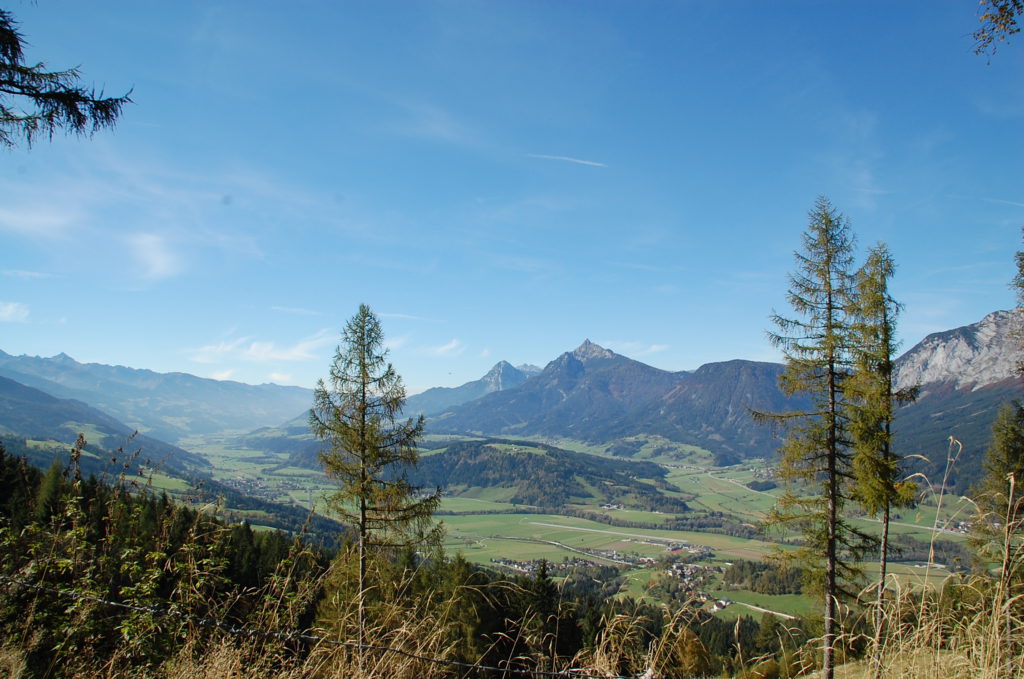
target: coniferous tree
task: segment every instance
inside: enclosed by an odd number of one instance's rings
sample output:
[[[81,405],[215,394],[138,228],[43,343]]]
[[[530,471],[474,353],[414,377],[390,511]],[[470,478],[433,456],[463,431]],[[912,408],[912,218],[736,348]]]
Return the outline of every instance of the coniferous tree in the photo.
[[[1017,299],[1017,304],[1014,310],[1014,325],[1012,330],[1015,334],[1018,345],[1018,361],[1016,367],[1017,373],[1024,376],[1024,358],[1021,354],[1024,349],[1024,250],[1015,252],[1015,259],[1016,271],[1011,286],[1015,291]],[[1024,227],[1021,232],[1024,233]]]
[[[847,399],[846,384],[852,368],[852,346],[854,341],[855,291],[851,272],[854,240],[847,220],[824,196],[819,198],[809,216],[808,226],[802,238],[803,249],[795,253],[796,271],[789,276],[790,286],[787,297],[796,317],[773,314],[772,320],[776,330],[768,332],[769,340],[783,351],[786,366],[778,382],[786,395],[807,394],[812,404],[808,410],[782,413],[754,413],[758,419],[783,425],[787,434],[781,448],[780,473],[788,488],[768,518],[769,524],[802,534],[803,546],[789,557],[798,560],[821,587],[824,600],[823,666],[825,679],[833,678],[839,597],[848,594],[843,584],[859,575],[855,565],[867,545],[868,537],[853,527],[842,515],[843,505],[850,497],[852,478],[852,448],[848,430],[850,406]]]
[[[341,486],[331,499],[331,509],[356,528],[359,560],[357,601],[360,642],[364,642],[366,583],[368,550],[375,547],[396,547],[439,538],[439,529],[431,525],[431,517],[440,500],[439,491],[422,497],[407,480],[405,470],[417,464],[418,454],[415,445],[424,425],[423,417],[399,421],[405,398],[405,391],[401,378],[388,361],[380,321],[365,303],[347,323],[330,369],[329,382],[318,381],[310,414],[312,433],[326,445],[319,457],[328,476]]]
[[[49,522],[56,512],[60,504],[65,488],[64,466],[59,460],[55,459],[44,476],[35,499],[35,512],[37,520],[43,523]]]
[[[855,479],[854,497],[871,516],[880,516],[879,564],[880,569],[875,616],[876,642],[883,624],[881,603],[885,589],[891,508],[912,505],[917,485],[902,480],[900,458],[892,448],[892,425],[897,404],[909,402],[916,397],[917,388],[897,390],[894,384],[894,360],[898,345],[896,338],[896,322],[901,306],[889,295],[889,281],[895,272],[895,264],[886,246],[880,243],[870,250],[866,263],[856,274],[855,320],[853,324],[853,372],[847,383],[847,391],[855,406],[851,412],[850,430],[854,444],[853,471]],[[875,677],[880,673],[882,667],[875,665]]]
[[[28,65],[24,63],[23,38],[11,13],[0,9],[0,145],[14,146],[16,137],[22,137],[29,146],[40,132],[51,136],[58,128],[81,134],[113,126],[125,105],[131,102],[129,94],[119,97],[105,97],[102,93],[82,87],[79,83],[80,72],[74,68],[63,71],[47,71],[44,64]]]
[[[973,490],[977,505],[977,514],[973,522],[973,533],[969,542],[978,552],[983,562],[996,562],[998,575],[994,597],[1004,621],[1000,652],[1012,657],[1013,631],[1021,616],[1024,575],[1022,568],[1021,553],[1024,548],[1024,489],[1021,481],[1024,477],[1024,405],[1018,400],[1003,405],[993,425],[993,440],[986,452],[984,463],[985,476]]]
[[[1018,400],[1003,405],[993,425],[993,439],[984,459],[984,476],[972,493],[976,500],[979,512],[975,542],[987,558],[1000,559],[999,551],[1007,543],[1012,544],[1020,540],[1015,534],[1024,522],[1024,405]]]

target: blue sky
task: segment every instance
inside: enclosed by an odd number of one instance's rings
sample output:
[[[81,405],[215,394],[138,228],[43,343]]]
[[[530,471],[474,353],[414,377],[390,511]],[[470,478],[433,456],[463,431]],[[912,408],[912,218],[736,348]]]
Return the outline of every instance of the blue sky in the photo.
[[[900,330],[907,349],[929,332],[961,326],[1014,303],[1009,283],[1024,216],[1024,37],[987,59],[972,54],[976,0],[656,2],[80,2],[39,0],[11,5],[29,43],[27,58],[55,68],[81,66],[85,82],[134,97],[116,128],[89,138],[60,137],[3,153],[0,175],[0,349],[13,354],[69,354],[78,360],[241,380],[310,386],[325,374],[343,322],[365,301],[382,317],[395,366],[412,392],[474,380],[500,359],[543,364],[587,339],[662,369],[681,370],[728,359],[777,360],[764,335],[772,309],[785,312],[786,277],[815,197],[825,194],[850,220],[862,247],[885,240],[899,265],[893,292],[906,306]]]

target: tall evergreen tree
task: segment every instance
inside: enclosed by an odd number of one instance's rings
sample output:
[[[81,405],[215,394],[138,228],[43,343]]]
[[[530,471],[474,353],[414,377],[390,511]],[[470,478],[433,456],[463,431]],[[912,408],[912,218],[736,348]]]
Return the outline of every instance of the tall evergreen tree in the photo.
[[[338,482],[340,488],[331,498],[332,509],[356,528],[358,543],[358,620],[360,643],[364,642],[367,559],[370,547],[396,547],[437,538],[440,530],[431,525],[431,517],[440,500],[439,492],[422,496],[407,480],[404,470],[417,464],[418,456],[415,444],[423,429],[424,418],[399,420],[405,399],[405,390],[401,378],[388,361],[380,321],[364,303],[346,325],[330,369],[328,382],[318,381],[310,414],[311,432],[326,445],[319,458],[328,476]]]
[[[796,271],[789,276],[788,300],[796,316],[792,318],[773,313],[772,322],[776,329],[768,332],[769,340],[783,351],[786,367],[779,380],[781,390],[788,395],[807,393],[812,405],[808,410],[782,413],[754,413],[759,420],[783,424],[787,435],[781,448],[780,474],[787,483],[787,490],[769,517],[769,523],[802,534],[803,546],[793,555],[820,584],[824,599],[823,667],[826,679],[834,677],[835,651],[839,597],[848,593],[842,586],[858,574],[854,563],[866,548],[867,536],[848,523],[841,514],[845,502],[849,499],[852,480],[852,449],[848,431],[849,415],[846,386],[852,367],[852,344],[854,340],[855,293],[852,269],[854,240],[847,220],[825,197],[820,197],[809,214],[808,226],[802,238],[803,249],[795,253]]]
[[[883,623],[881,603],[885,589],[891,508],[908,506],[913,503],[917,485],[902,480],[900,458],[892,448],[892,425],[897,404],[909,402],[916,397],[917,388],[896,389],[894,383],[894,360],[898,345],[896,338],[896,321],[901,308],[889,293],[889,282],[895,271],[895,264],[887,247],[880,243],[870,250],[866,263],[856,274],[855,319],[853,323],[853,372],[847,384],[847,391],[855,406],[851,412],[850,430],[854,444],[853,471],[855,479],[854,497],[871,516],[880,516],[881,530],[879,549],[880,576],[877,591],[878,606],[875,612],[875,633],[880,635]],[[881,667],[876,665],[875,676],[879,675]]]

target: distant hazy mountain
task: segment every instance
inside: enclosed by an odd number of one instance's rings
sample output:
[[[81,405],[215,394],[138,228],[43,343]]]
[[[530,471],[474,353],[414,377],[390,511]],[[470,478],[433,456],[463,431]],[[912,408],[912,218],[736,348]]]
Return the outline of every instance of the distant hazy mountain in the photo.
[[[920,386],[920,394],[916,402],[899,410],[894,427],[898,452],[924,456],[930,461],[920,467],[935,484],[941,482],[951,434],[964,444],[964,452],[951,472],[955,490],[962,493],[981,476],[983,454],[991,439],[991,425],[1002,403],[1015,398],[1024,398],[1024,380],[1014,372],[1020,357],[1020,340],[1015,334],[1016,313],[997,310],[977,323],[929,335],[898,359],[896,376],[899,387]]]
[[[107,451],[112,451],[122,446],[129,452],[140,449],[144,452],[137,462],[178,473],[203,473],[209,469],[209,463],[201,457],[159,440],[141,434],[128,441],[135,430],[103,412],[75,400],[59,399],[34,388],[0,376],[0,434],[12,434],[19,437],[34,439],[49,439],[72,444],[79,433],[85,433],[88,443]]]
[[[453,388],[435,387],[408,398],[403,411],[408,415],[424,414],[428,416],[443,412],[447,409],[479,398],[489,393],[506,390],[520,385],[532,374],[539,372],[539,368],[525,365],[517,368],[505,361],[500,361],[486,374],[481,378]]]
[[[779,391],[776,384],[781,365],[737,360],[706,365],[693,372],[672,372],[661,370],[617,354],[587,340],[572,352],[564,353],[519,387],[489,394],[428,421],[428,430],[440,432],[466,432],[505,436],[514,435],[560,436],[598,443],[641,434],[660,435],[672,441],[698,445],[714,452],[721,462],[770,453],[777,445],[769,428],[754,424],[748,409],[777,411],[800,406]]]
[[[109,414],[131,427],[160,439],[173,442],[192,434],[214,433],[229,430],[250,431],[259,427],[279,424],[311,406],[312,390],[268,384],[255,385],[201,378],[185,373],[164,373],[91,363],[82,364],[63,353],[49,358],[10,355],[0,350],[0,375],[60,398],[77,399]]]
[[[620,439],[648,435],[709,449],[721,464],[773,453],[779,442],[772,428],[754,423],[750,410],[779,412],[803,407],[804,399],[787,399],[776,386],[783,365],[739,360],[708,364],[690,372],[665,372],[586,341],[573,351],[564,353],[540,371],[533,366],[514,367],[502,360],[481,379],[455,388],[435,388],[407,400],[406,413],[428,413],[428,431],[507,437],[530,435],[572,438],[627,451]],[[79,399],[142,431],[176,440],[182,435],[238,429],[252,432],[242,439],[245,446],[292,453],[296,463],[315,465],[319,444],[310,437],[305,414],[312,401],[309,389],[221,382],[178,373],[170,374],[76,362],[63,354],[54,358],[12,357],[0,351],[0,374],[58,397]],[[1013,332],[1014,313],[994,312],[975,324],[928,336],[897,360],[898,385],[920,384],[920,399],[899,411],[895,429],[899,452],[926,456],[931,462],[920,467],[936,481],[940,479],[950,434],[964,443],[964,454],[953,474],[957,489],[964,490],[981,472],[981,457],[990,440],[990,426],[1002,401],[1024,396],[1024,380],[1015,374],[1020,340]]]

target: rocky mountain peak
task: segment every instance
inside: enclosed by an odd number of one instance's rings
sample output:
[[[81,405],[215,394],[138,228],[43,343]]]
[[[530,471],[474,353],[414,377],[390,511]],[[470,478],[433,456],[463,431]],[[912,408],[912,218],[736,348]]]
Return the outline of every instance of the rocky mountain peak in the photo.
[[[579,360],[584,362],[591,359],[611,358],[615,356],[613,352],[598,345],[587,339],[571,353],[572,355]]]
[[[504,360],[501,360],[491,368],[485,376],[485,378],[494,375],[496,375],[511,369],[514,370],[515,368],[508,362]]]
[[[490,386],[488,386],[488,391],[499,391],[521,383],[526,378],[516,368],[506,361],[502,360],[493,367],[481,380]]]
[[[524,363],[514,367],[518,370],[528,376],[532,376],[540,373],[544,369],[541,367],[536,365]]]
[[[900,387],[933,383],[953,383],[958,388],[970,387],[975,390],[1014,376],[1017,363],[1020,358],[1020,343],[1015,334],[1019,320],[1013,311],[997,311],[987,315],[977,323],[929,335],[898,359],[896,365],[896,384]]]

